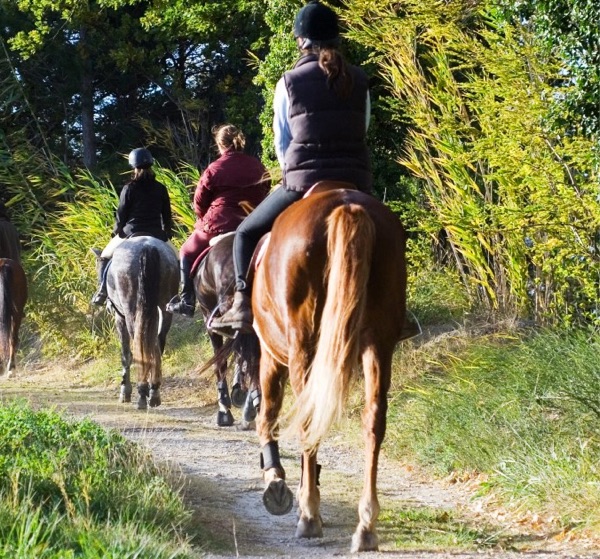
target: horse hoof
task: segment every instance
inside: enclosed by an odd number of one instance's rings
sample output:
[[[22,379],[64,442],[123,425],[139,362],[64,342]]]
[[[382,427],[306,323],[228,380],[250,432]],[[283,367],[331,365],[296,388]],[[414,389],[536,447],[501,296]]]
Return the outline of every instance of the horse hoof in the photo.
[[[228,427],[234,425],[234,420],[233,416],[229,410],[225,412],[219,411],[217,415],[217,425],[220,427]]]
[[[241,431],[251,431],[256,429],[256,423],[254,420],[250,421],[242,420],[238,426],[238,430]]]
[[[161,405],[161,400],[160,393],[158,389],[154,390],[152,389],[151,388],[149,397],[149,401],[148,403],[150,407],[157,407]]]
[[[147,398],[144,396],[138,399],[137,405],[137,409],[140,410],[147,410],[148,405],[147,404]]]
[[[270,481],[263,494],[263,503],[268,512],[273,515],[283,515],[287,514],[292,510],[293,504],[293,494],[286,484],[284,480],[280,479]]]
[[[231,392],[231,400],[233,405],[237,408],[242,408],[246,401],[247,395],[247,391],[244,391],[238,383],[232,387]]]
[[[321,524],[320,518],[306,519],[308,518],[300,518],[297,527],[295,535],[296,538],[319,538],[323,537],[322,522]]]
[[[131,388],[127,389],[124,385],[123,387],[122,385],[119,398],[119,402],[122,403],[129,403],[131,402],[131,398],[132,392]]]
[[[357,529],[352,538],[351,552],[354,553],[368,551],[379,551],[378,542],[378,538],[375,532],[368,532],[359,528]]]

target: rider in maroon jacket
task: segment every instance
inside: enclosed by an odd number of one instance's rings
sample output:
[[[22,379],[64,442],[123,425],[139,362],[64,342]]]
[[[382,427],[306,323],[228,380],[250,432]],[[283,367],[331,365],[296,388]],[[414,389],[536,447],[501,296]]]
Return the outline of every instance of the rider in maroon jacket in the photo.
[[[194,230],[180,249],[180,261],[182,293],[168,305],[166,310],[192,317],[195,309],[195,296],[193,279],[190,274],[196,259],[209,245],[209,241],[217,235],[234,231],[252,208],[258,205],[268,193],[270,186],[267,171],[259,160],[244,153],[245,137],[239,129],[232,125],[223,125],[214,132],[215,141],[220,154],[219,158],[208,166],[202,175],[194,194],[193,207],[197,217]]]

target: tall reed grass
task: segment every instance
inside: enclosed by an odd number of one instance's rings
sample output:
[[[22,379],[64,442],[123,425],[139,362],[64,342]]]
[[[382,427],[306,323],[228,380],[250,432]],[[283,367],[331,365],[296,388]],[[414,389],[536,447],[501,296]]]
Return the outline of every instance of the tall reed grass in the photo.
[[[114,222],[115,211],[118,204],[118,189],[109,181],[101,180],[86,171],[74,176],[66,172],[58,180],[58,189],[64,194],[55,211],[48,215],[43,227],[32,232],[32,249],[24,254],[29,273],[31,294],[27,310],[30,326],[40,335],[45,353],[51,355],[67,353],[82,357],[97,355],[110,339],[112,320],[103,313],[98,313],[89,303],[97,284],[94,255],[89,250],[94,247],[103,248],[109,241]],[[178,248],[192,229],[195,219],[191,206],[191,195],[200,174],[192,166],[183,166],[178,172],[156,167],[157,177],[168,188],[176,227],[173,243]],[[125,183],[129,176],[124,176]]]
[[[575,525],[597,529],[600,525],[600,345],[596,332],[585,331],[563,332],[548,330],[525,335],[490,335],[465,344],[464,340],[449,352],[423,363],[427,373],[392,393],[389,416],[388,448],[399,457],[410,456],[439,474],[476,472],[485,474],[487,480],[481,490],[496,495],[517,510],[536,510],[564,526]]]

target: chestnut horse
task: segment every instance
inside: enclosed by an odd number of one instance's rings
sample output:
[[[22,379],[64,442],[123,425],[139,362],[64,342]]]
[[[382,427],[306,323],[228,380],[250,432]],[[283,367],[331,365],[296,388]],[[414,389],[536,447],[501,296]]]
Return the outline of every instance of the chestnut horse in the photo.
[[[21,264],[16,260],[8,258],[0,258],[0,365],[6,373],[10,376],[16,367],[16,356],[19,340],[19,331],[28,295],[27,280]]]
[[[233,426],[234,420],[231,410],[231,404],[242,409],[242,417],[241,428],[245,430],[252,427],[259,401],[258,382],[258,371],[260,354],[259,341],[254,333],[237,335],[235,340],[229,339],[224,343],[223,336],[210,328],[212,317],[221,315],[230,307],[234,292],[235,278],[233,260],[233,233],[215,238],[213,245],[199,264],[194,279],[195,291],[215,356],[199,370],[203,372],[213,365],[216,375],[218,400],[217,425],[222,427]],[[232,353],[235,368],[230,394],[227,379],[228,366],[227,359]]]
[[[257,431],[262,451],[261,462],[265,487],[263,501],[270,514],[285,514],[292,509],[293,497],[285,482],[285,472],[280,460],[277,440],[279,429],[278,419],[283,403],[285,382],[289,378],[296,400],[289,417],[289,428],[299,435],[303,453],[301,481],[297,492],[298,514],[296,538],[322,537],[317,456],[319,445],[333,421],[340,418],[353,380],[360,373],[364,377],[365,401],[362,415],[365,444],[364,486],[358,506],[359,522],[352,539],[352,551],[378,550],[376,524],[379,512],[376,484],[378,458],[386,427],[387,393],[390,386],[392,355],[397,342],[414,334],[405,318],[406,288],[405,231],[396,216],[383,204],[370,195],[355,190],[335,189],[313,194],[290,206],[275,221],[267,248],[255,274],[252,299],[255,329],[261,342],[260,383],[261,401],[257,422]]]

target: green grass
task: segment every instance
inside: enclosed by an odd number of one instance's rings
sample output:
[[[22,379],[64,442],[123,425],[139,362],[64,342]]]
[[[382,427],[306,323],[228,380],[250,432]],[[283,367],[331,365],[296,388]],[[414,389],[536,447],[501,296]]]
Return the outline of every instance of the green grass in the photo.
[[[563,527],[577,526],[592,529],[600,526],[600,348],[597,333],[586,331],[569,332],[540,331],[524,335],[494,335],[478,338],[428,362],[423,375],[391,393],[386,446],[389,452],[399,457],[410,456],[439,475],[455,472],[478,472],[486,474],[487,482],[481,486],[484,493],[493,492],[505,504],[520,510],[533,510],[554,520]]]
[[[49,410],[34,411],[23,402],[17,401],[0,407],[0,558],[44,559],[49,558],[118,558],[151,557],[155,559],[195,558],[189,543],[190,514],[185,507],[171,472],[153,463],[147,451],[125,439],[115,431],[107,431],[87,419],[75,421]]]
[[[499,543],[498,536],[472,527],[450,510],[423,507],[419,508],[408,508],[399,512],[383,510],[380,516],[380,533],[389,535],[392,539],[396,548],[404,550],[419,550],[470,551],[476,549],[491,549]]]

